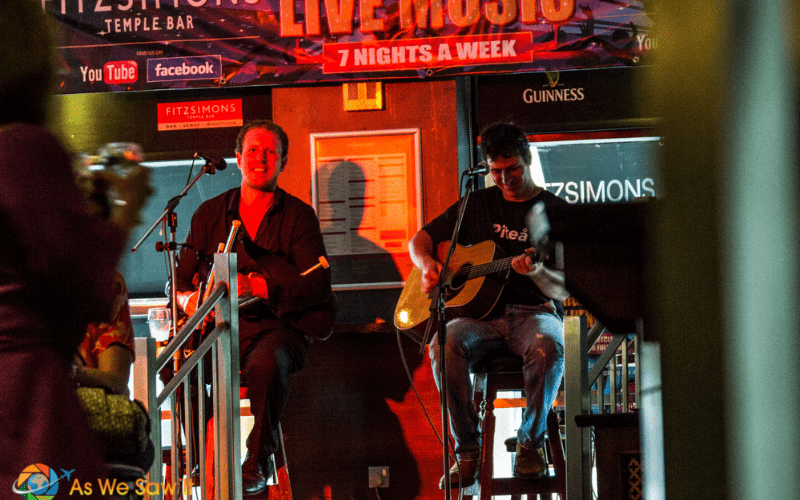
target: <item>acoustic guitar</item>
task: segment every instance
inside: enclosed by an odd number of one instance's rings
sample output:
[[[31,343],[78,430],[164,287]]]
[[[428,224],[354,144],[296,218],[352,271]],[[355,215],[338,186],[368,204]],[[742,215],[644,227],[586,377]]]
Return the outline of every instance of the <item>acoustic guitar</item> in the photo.
[[[450,286],[445,301],[445,315],[448,320],[457,317],[466,317],[480,319],[489,314],[497,302],[508,277],[513,257],[505,257],[500,249],[492,241],[488,240],[471,246],[456,245],[454,252],[444,278],[444,283]],[[423,338],[431,313],[431,305],[439,293],[438,287],[429,294],[422,293],[421,288],[422,271],[415,266],[411,271],[401,293],[394,315],[394,323],[399,330],[414,333],[413,337]],[[440,261],[444,261],[450,242],[443,242],[437,249]],[[431,330],[436,332],[436,323]]]

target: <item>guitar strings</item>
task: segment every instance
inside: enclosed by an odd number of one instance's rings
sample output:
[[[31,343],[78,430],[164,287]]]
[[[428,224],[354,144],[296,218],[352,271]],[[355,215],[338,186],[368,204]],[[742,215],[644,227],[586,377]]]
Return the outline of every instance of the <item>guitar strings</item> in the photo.
[[[501,259],[487,263],[480,264],[467,267],[462,266],[453,274],[453,278],[467,275],[467,279],[470,279],[505,270],[509,267],[509,266],[514,257],[506,257],[508,258]]]

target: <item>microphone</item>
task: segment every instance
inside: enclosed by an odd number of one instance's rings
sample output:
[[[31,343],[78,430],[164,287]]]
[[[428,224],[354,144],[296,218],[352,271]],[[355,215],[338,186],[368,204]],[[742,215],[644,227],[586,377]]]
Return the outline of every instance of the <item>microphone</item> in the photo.
[[[216,156],[204,154],[196,152],[194,156],[195,158],[199,157],[206,161],[212,168],[209,173],[212,174],[217,170],[221,171],[227,169],[227,162],[222,158]]]
[[[489,166],[487,162],[483,161],[478,164],[474,167],[470,168],[465,174],[473,176],[481,175],[485,175],[489,173]]]

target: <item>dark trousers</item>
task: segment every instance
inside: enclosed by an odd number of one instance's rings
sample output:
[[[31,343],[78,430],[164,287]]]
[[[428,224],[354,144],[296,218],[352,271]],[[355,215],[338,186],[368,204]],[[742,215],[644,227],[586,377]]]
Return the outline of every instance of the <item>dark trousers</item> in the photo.
[[[288,330],[272,329],[258,334],[242,341],[240,352],[241,385],[248,388],[251,411],[255,419],[254,427],[247,440],[248,454],[257,456],[262,463],[278,449],[277,430],[289,396],[290,380],[291,376],[296,374],[307,364],[310,342],[307,337]]]

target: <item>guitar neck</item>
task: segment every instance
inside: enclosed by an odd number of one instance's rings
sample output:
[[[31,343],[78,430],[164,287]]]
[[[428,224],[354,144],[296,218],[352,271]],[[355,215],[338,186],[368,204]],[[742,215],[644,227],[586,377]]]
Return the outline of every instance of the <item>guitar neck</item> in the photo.
[[[504,258],[481,264],[470,266],[465,269],[460,270],[455,274],[460,276],[466,273],[466,279],[473,279],[504,271],[511,269],[513,257]]]

